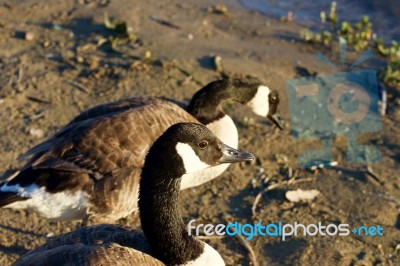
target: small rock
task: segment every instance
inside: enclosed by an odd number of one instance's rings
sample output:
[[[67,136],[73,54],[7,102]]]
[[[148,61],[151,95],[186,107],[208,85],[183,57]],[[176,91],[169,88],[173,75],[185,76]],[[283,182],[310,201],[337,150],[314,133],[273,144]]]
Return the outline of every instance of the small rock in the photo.
[[[223,70],[222,61],[222,57],[220,56],[214,56],[213,58],[213,62],[215,71],[220,72],[224,71]]]
[[[29,134],[36,137],[41,138],[45,135],[44,134],[43,130],[39,129],[31,128],[29,130]]]
[[[26,32],[25,35],[25,40],[30,41],[34,40],[35,38],[35,34],[32,32]]]
[[[50,41],[47,40],[43,42],[43,47],[47,48],[48,47],[50,46]]]
[[[225,5],[217,4],[217,5],[209,7],[208,8],[208,12],[218,14],[227,15],[228,13],[228,7]]]
[[[152,55],[151,53],[152,52],[148,50],[145,52],[144,59],[146,60],[150,60]]]
[[[84,62],[84,58],[83,57],[78,55],[77,57],[76,55],[76,61],[79,63],[83,63]]]

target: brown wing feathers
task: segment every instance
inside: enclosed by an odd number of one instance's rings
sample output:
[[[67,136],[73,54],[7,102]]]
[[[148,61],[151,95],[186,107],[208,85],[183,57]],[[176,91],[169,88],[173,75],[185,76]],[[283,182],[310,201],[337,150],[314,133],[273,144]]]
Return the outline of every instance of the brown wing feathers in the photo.
[[[149,251],[149,247],[143,233],[121,225],[95,225],[97,226],[84,227],[62,236],[53,238],[37,249],[27,253],[13,265],[76,265],[77,261],[81,265],[122,265],[165,265],[147,254]]]
[[[158,98],[141,98],[131,101],[127,100],[89,109],[44,143],[33,148],[28,154],[32,154],[32,158],[18,176],[11,183],[26,185],[34,182],[41,186],[45,186],[49,192],[85,190],[90,196],[88,211],[84,223],[94,223],[101,221],[114,221],[127,215],[137,208],[137,196],[140,168],[151,143],[171,125],[180,122],[196,122],[195,118],[173,103]],[[114,185],[115,189],[111,189]]]
[[[111,106],[101,106],[80,115],[58,133],[47,141],[37,146],[26,154],[33,156],[22,172],[24,172],[20,178],[33,172],[40,173],[41,182],[54,191],[84,189],[91,194],[90,202],[84,223],[110,222],[120,218],[122,214],[127,215],[132,207],[136,208],[140,171],[142,165],[150,144],[166,130],[170,125],[180,122],[197,122],[195,118],[176,105],[159,99],[146,100],[146,99],[130,102],[120,102]],[[148,252],[148,245],[141,232],[133,231],[122,226],[114,226],[100,225],[92,227],[85,227],[61,237],[53,239],[39,248],[24,255],[15,265],[58,265],[78,260],[81,265],[165,265],[150,256],[140,251]],[[128,247],[140,250],[135,251]]]

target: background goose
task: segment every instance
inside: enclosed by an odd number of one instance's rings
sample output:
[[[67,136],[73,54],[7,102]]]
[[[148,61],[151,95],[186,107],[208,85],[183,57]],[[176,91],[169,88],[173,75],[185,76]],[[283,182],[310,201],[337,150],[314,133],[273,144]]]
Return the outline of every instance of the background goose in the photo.
[[[139,170],[150,145],[171,125],[180,122],[202,122],[218,137],[230,146],[238,148],[238,134],[236,126],[230,117],[223,112],[221,105],[224,101],[233,100],[249,105],[256,114],[267,116],[279,126],[279,121],[276,116],[279,100],[277,92],[269,89],[259,79],[252,77],[236,77],[212,82],[195,94],[186,111],[170,100],[152,97],[140,97],[123,100],[94,107],[80,114],[51,138],[28,151],[26,155],[33,156],[16,176],[0,185],[0,205],[12,208],[30,208],[51,219],[64,220],[84,219],[84,224],[90,224],[110,222],[125,217],[137,209],[137,198],[139,186]],[[222,165],[183,176],[181,189],[197,186],[216,177],[226,170],[229,165]]]
[[[99,225],[84,227],[70,233],[54,238],[35,250],[29,252],[20,258],[14,265],[165,265],[211,265],[215,266],[224,265],[223,260],[217,251],[210,246],[189,235],[183,222],[179,211],[180,187],[182,176],[217,164],[254,160],[253,154],[240,152],[225,145],[204,126],[192,123],[179,123],[169,128],[151,147],[146,157],[141,176],[139,205],[141,222],[143,229],[143,233],[125,226],[113,225]]]

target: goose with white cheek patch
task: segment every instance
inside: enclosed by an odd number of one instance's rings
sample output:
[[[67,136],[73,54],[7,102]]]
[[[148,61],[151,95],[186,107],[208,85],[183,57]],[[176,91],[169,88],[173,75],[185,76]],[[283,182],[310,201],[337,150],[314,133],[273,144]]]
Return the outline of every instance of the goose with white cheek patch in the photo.
[[[141,175],[139,204],[140,216],[143,232],[119,225],[99,225],[82,227],[74,231],[50,240],[42,246],[23,255],[14,265],[19,266],[52,265],[183,265],[211,265],[216,266],[225,265],[219,253],[209,245],[188,234],[179,210],[181,180],[183,175],[193,173],[203,169],[221,164],[248,161],[255,159],[251,153],[241,152],[224,144],[209,130],[203,125],[192,123],[179,123],[169,128],[151,147],[146,157]]]
[[[229,78],[211,82],[195,94],[186,110],[170,100],[153,97],[137,97],[97,106],[83,112],[48,140],[38,145],[25,154],[32,157],[21,170],[11,180],[0,184],[0,207],[32,209],[47,218],[55,220],[70,220],[83,219],[83,225],[102,223],[112,223],[127,216],[138,208],[139,173],[145,156],[151,144],[171,125],[181,122],[199,122],[205,125],[226,144],[234,148],[238,148],[238,131],[233,121],[222,109],[222,103],[231,100],[246,104],[257,114],[271,119],[277,126],[281,128],[277,113],[279,101],[278,93],[268,88],[257,78],[247,76]],[[181,189],[198,186],[222,174],[230,164],[225,164],[215,167],[184,175],[182,179]]]

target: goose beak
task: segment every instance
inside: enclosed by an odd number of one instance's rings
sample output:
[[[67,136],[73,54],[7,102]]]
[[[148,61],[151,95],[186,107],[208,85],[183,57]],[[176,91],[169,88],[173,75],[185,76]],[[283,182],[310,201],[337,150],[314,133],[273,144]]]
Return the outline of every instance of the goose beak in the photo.
[[[268,115],[268,118],[281,130],[283,130],[283,123],[282,121],[277,114],[272,114],[274,115]]]
[[[277,91],[276,90],[272,90],[268,97],[269,107],[269,111],[267,117],[281,130],[283,130],[283,123],[281,119],[279,117],[277,113],[278,109],[279,102],[279,95]]]
[[[255,159],[254,155],[250,153],[246,152],[239,151],[235,149],[224,144],[221,144],[221,149],[223,153],[223,155],[220,159],[219,162],[222,163],[231,163],[247,161],[251,161]]]

